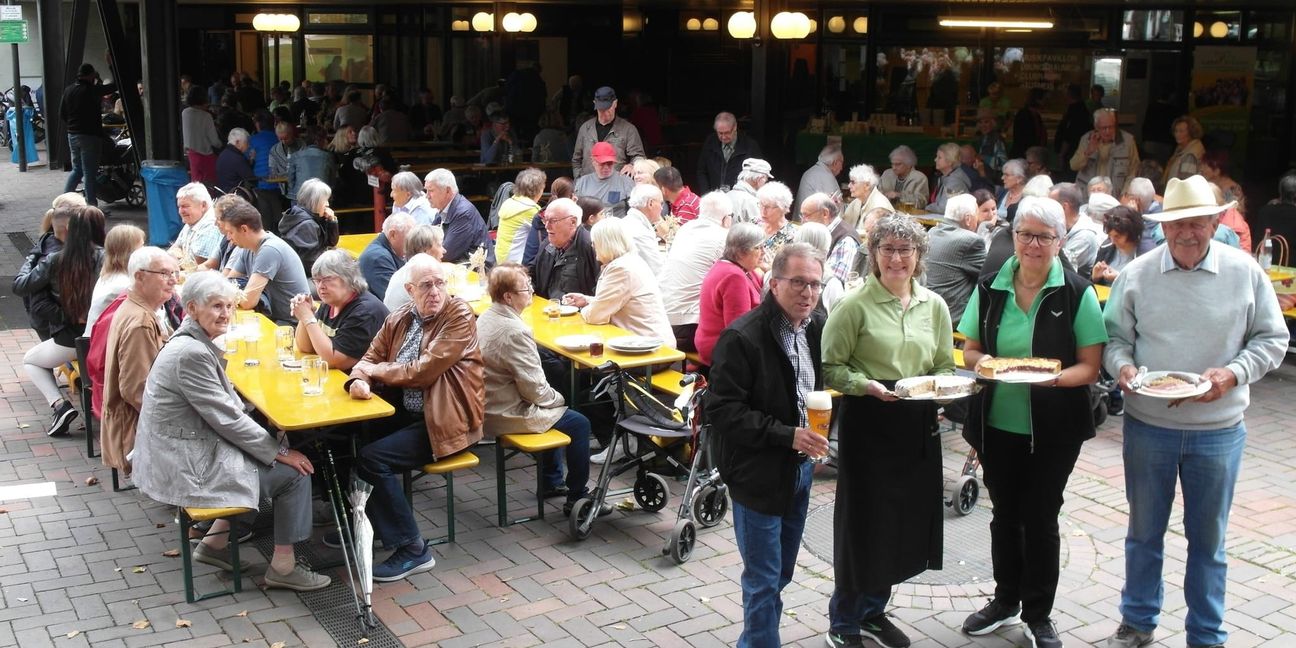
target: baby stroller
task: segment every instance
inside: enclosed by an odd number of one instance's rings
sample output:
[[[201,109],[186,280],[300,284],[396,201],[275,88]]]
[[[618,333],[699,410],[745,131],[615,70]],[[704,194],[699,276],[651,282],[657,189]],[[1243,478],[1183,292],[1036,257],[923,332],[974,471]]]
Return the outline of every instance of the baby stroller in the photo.
[[[124,200],[132,207],[144,206],[146,199],[145,188],[140,176],[132,141],[128,134],[115,140],[106,140],[102,158],[96,183],[96,194],[98,199],[108,203],[112,203]]]
[[[658,512],[666,506],[670,493],[666,478],[650,470],[660,466],[683,473],[688,470],[673,454],[693,433],[679,410],[667,406],[652,396],[649,387],[634,376],[623,370],[614,362],[608,361],[596,369],[605,376],[593,387],[592,394],[595,398],[609,398],[614,405],[615,419],[609,449],[621,444],[626,457],[616,462],[610,460],[602,465],[597,485],[588,495],[575,503],[569,521],[569,532],[574,539],[583,540],[588,537],[607,497],[611,479],[632,470],[637,472],[632,491],[635,501],[645,511]],[[639,441],[632,446],[631,439]]]
[[[709,528],[718,524],[724,519],[729,507],[727,492],[711,454],[710,426],[702,422],[701,404],[706,391],[706,380],[695,374],[687,374],[681,380],[681,386],[686,388],[676,401],[677,406],[691,425],[693,454],[686,487],[678,509],[676,523],[662,553],[669,556],[678,565],[690,560],[696,538],[697,527]]]

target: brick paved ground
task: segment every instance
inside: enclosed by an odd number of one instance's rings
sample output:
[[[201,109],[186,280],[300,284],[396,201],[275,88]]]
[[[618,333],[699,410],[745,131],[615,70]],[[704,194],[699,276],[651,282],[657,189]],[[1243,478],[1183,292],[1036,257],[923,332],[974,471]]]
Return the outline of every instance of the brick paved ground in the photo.
[[[0,486],[47,481],[57,484],[56,496],[0,504],[0,646],[214,646],[227,644],[332,646],[332,642],[295,593],[250,591],[189,606],[183,602],[178,559],[161,555],[175,544],[171,511],[132,492],[112,493],[106,469],[84,457],[83,436],[51,441],[43,433],[45,409],[21,375],[18,359],[34,338],[28,331],[0,332]],[[377,588],[376,613],[408,646],[732,646],[741,630],[740,561],[728,522],[702,533],[693,560],[678,568],[659,554],[674,519],[672,506],[659,514],[617,512],[599,522],[588,541],[569,541],[560,511],[543,520],[501,530],[494,525],[494,452],[483,448],[480,468],[456,480],[459,543],[437,547],[436,570]],[[1233,646],[1296,646],[1296,449],[1288,423],[1296,409],[1289,397],[1296,370],[1289,364],[1254,388],[1249,441],[1230,531],[1229,625]],[[1062,527],[1067,549],[1055,619],[1071,646],[1098,642],[1112,631],[1123,571],[1122,544],[1126,516],[1118,426],[1110,423],[1086,447],[1070,483]],[[905,584],[898,588],[892,609],[919,646],[1004,646],[1025,644],[1018,628],[974,640],[956,631],[965,614],[983,604],[989,582],[950,586]],[[788,587],[782,635],[787,645],[822,646],[832,566],[803,550],[795,581]],[[1183,647],[1183,595],[1180,587],[1185,549],[1177,511],[1167,549],[1167,608],[1157,646]],[[421,524],[429,536],[442,531],[444,491],[428,489],[415,495]],[[514,513],[522,514],[533,473],[510,473]],[[963,449],[960,441],[947,434],[947,476],[956,474]],[[825,478],[816,483],[812,507],[832,501],[833,482]],[[138,619],[152,622],[147,630],[130,627]],[[192,628],[175,628],[179,618],[192,621]],[[85,486],[89,475],[99,476],[100,485]]]

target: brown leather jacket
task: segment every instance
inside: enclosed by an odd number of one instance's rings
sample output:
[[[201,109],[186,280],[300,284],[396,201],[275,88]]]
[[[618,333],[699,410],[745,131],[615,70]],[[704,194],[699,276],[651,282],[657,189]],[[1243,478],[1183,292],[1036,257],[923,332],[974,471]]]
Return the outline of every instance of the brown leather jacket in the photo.
[[[399,388],[422,387],[424,397],[424,416],[434,457],[444,458],[474,445],[482,439],[485,403],[484,369],[478,342],[475,317],[469,305],[461,299],[449,298],[439,314],[424,321],[420,355],[414,363],[396,363],[395,359],[413,318],[409,316],[414,304],[406,304],[388,316],[363,358],[353,367],[350,376],[370,383]],[[398,407],[402,406],[398,399],[394,404]]]

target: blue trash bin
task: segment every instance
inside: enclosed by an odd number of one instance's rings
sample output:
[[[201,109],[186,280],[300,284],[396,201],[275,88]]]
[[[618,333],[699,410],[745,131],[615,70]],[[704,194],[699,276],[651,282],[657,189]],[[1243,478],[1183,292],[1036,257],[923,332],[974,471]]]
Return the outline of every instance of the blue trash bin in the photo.
[[[183,225],[179,215],[176,198],[179,189],[190,182],[189,172],[178,162],[161,160],[144,160],[140,172],[146,188],[149,229],[149,244],[166,247],[174,241]]]
[[[28,163],[33,163],[40,160],[36,149],[36,141],[32,121],[34,110],[31,106],[24,106],[22,111],[25,151]],[[8,121],[8,125],[11,136],[17,132],[17,126],[16,121],[17,111],[13,106],[6,110],[5,117]],[[12,149],[11,156],[11,161],[16,164],[19,162],[17,141],[13,140],[10,145]]]

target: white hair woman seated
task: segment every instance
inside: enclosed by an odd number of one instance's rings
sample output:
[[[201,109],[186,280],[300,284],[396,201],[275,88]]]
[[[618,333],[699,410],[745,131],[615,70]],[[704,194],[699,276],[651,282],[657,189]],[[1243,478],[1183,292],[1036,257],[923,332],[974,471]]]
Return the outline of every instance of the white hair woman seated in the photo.
[[[676,339],[668,319],[657,279],[644,261],[634,250],[634,245],[624,223],[620,219],[610,218],[597,222],[591,231],[591,236],[598,261],[603,265],[593,297],[571,292],[563,296],[563,303],[579,307],[584,320],[591,324],[613,324],[633,334],[658,338],[668,347],[674,348]]]
[[[290,448],[250,418],[223,368],[223,352],[212,340],[227,333],[235,310],[235,288],[219,272],[205,271],[190,275],[182,291],[187,317],[155,359],[144,389],[133,458],[133,480],[141,493],[159,502],[180,507],[218,508],[235,507],[258,509],[261,498],[271,498],[274,508],[274,555],[265,574],[265,587],[309,592],[328,586],[331,578],[314,572],[295,560],[293,544],[310,538],[312,522],[310,474],[315,470],[308,457]],[[193,553],[195,560],[232,572],[232,558],[227,546],[230,521],[218,519]]]

